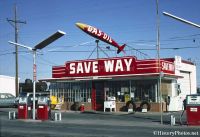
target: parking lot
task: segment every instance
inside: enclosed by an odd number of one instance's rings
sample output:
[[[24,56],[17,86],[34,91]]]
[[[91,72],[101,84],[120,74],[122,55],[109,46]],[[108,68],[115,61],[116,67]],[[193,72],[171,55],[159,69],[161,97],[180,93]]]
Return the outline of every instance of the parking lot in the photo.
[[[40,137],[122,137],[143,136],[141,137],[149,136],[147,137],[156,136],[200,136],[200,127],[192,127],[185,125],[179,125],[179,118],[180,112],[174,113],[163,113],[163,120],[164,124],[162,126],[160,123],[160,113],[151,113],[153,112],[143,113],[137,112],[134,114],[123,113],[97,112],[87,112],[83,113],[70,111],[62,112],[62,120],[56,122],[52,120],[45,121],[33,120],[18,120],[20,119],[10,120],[8,118],[8,112],[12,110],[17,112],[17,109],[11,108],[0,108],[1,124],[1,137],[12,137],[16,136],[23,137],[31,137],[35,136]],[[176,118],[176,125],[171,127],[170,123],[170,116],[173,114]],[[185,117],[184,115],[183,121],[185,121]]]

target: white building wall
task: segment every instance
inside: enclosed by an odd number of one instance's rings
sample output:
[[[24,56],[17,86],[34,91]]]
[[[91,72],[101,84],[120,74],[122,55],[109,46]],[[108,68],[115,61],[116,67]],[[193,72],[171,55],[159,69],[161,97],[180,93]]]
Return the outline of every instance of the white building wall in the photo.
[[[0,75],[0,93],[10,93],[15,96],[16,96],[15,85],[15,77],[11,77],[2,75]]]
[[[196,70],[196,66],[192,64],[185,61],[182,61],[181,57],[177,56],[175,58],[174,64],[175,62],[175,75],[181,76],[183,78],[178,78],[177,81],[177,83],[175,81],[171,83],[172,89],[171,99],[170,102],[169,107],[169,111],[179,111],[183,109],[183,100],[185,99],[186,95],[192,94],[196,94],[197,92],[197,87]],[[178,96],[177,88],[177,84],[179,84],[180,86],[180,93]]]
[[[177,83],[179,83],[180,84],[181,94],[185,96],[191,94],[196,94],[197,92],[197,86],[196,71],[196,66],[191,64],[183,63],[182,62],[181,69],[179,71],[179,75],[184,77],[182,78],[178,78]]]

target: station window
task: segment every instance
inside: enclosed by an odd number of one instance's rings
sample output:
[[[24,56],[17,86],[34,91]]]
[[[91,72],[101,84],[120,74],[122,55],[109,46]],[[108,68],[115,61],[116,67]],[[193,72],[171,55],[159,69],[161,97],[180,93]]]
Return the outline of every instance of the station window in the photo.
[[[115,96],[118,103],[119,102],[126,102],[130,100],[134,100],[134,101],[138,102],[145,101],[143,100],[150,102],[156,102],[156,89],[155,84],[156,86],[156,81],[151,81],[145,80],[147,81],[141,80],[122,80],[120,81],[107,81],[105,85],[106,93],[107,96]]]
[[[105,84],[106,92],[106,96],[110,97],[112,96],[116,97],[116,101],[119,102],[127,102],[125,101],[130,99],[129,95],[130,97],[129,82],[130,81],[107,81]]]
[[[63,97],[65,102],[87,102],[91,100],[91,83],[89,82],[54,82],[56,83],[51,83],[50,87],[51,95],[60,98],[58,97]]]
[[[156,102],[156,92],[157,94],[156,85],[156,81],[150,80],[152,81],[148,80],[142,81],[143,80],[140,80],[136,81],[132,81],[131,84],[132,82],[131,88],[132,86],[132,91],[134,94],[134,100],[137,102],[145,101],[152,102]]]

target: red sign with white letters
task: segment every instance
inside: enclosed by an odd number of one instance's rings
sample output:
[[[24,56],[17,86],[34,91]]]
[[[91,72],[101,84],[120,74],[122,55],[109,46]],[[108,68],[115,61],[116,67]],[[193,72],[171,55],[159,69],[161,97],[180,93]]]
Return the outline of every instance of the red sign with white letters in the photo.
[[[52,74],[53,78],[72,77],[77,77],[98,76],[116,76],[120,75],[120,76],[132,74],[132,75],[137,74],[139,74],[158,73],[159,71],[170,74],[174,74],[175,73],[174,64],[173,62],[162,60],[160,62],[160,70],[159,69],[158,65],[158,61],[153,59],[149,60],[137,60],[135,57],[131,56],[126,56],[126,57],[106,58],[98,59],[84,60],[65,62],[67,63],[63,66],[57,66],[53,67],[53,72]]]

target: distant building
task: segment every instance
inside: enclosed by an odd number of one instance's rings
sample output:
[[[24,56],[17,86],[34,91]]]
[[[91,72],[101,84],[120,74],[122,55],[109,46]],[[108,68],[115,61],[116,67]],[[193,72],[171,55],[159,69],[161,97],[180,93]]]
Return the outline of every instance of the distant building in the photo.
[[[0,75],[0,93],[10,93],[15,96],[16,96],[15,81],[15,77],[6,76],[4,75]]]

